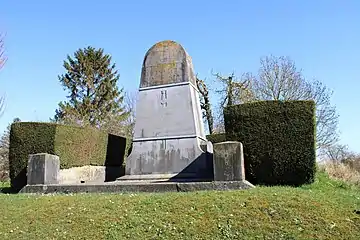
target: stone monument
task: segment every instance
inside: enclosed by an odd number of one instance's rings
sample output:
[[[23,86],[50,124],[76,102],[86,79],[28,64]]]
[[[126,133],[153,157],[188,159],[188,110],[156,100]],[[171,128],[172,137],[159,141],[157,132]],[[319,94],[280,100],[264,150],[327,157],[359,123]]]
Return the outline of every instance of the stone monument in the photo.
[[[173,41],[162,41],[151,47],[146,54],[143,62],[137,107],[132,151],[126,160],[125,175],[112,182],[98,182],[75,184],[64,183],[60,177],[66,169],[60,170],[59,157],[46,154],[31,155],[28,172],[28,184],[20,191],[24,193],[85,192],[151,192],[213,190],[246,189],[255,187],[245,180],[244,162],[242,144],[238,142],[226,142],[214,144],[206,140],[202,119],[199,96],[191,58],[181,45]],[[103,175],[107,175],[106,168]]]
[[[213,180],[212,149],[212,143],[206,140],[203,123],[198,90],[196,84],[196,79],[193,68],[192,59],[181,45],[173,41],[162,41],[151,47],[146,54],[143,62],[139,92],[137,103],[133,143],[132,151],[126,161],[125,175],[117,180],[173,180],[177,179],[200,180]]]

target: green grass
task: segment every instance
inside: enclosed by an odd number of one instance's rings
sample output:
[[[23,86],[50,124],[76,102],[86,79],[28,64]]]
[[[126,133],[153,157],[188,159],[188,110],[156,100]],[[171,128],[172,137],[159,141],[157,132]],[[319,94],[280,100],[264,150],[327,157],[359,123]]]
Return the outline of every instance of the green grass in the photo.
[[[360,239],[360,215],[353,212],[360,209],[360,189],[338,181],[330,180],[325,173],[318,173],[315,183],[298,188],[286,187],[259,187],[250,190],[217,192],[217,191],[185,193],[129,194],[24,195],[0,194],[0,210],[2,214],[0,221],[0,239]]]
[[[0,182],[0,189],[6,188],[10,187],[10,182],[6,181],[7,182]]]

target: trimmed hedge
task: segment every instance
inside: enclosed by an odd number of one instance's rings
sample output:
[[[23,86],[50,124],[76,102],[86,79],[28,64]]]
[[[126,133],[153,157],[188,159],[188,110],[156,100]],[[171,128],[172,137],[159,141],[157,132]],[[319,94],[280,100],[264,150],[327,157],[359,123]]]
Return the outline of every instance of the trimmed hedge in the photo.
[[[316,170],[315,127],[315,103],[312,101],[262,101],[231,106],[224,108],[224,115],[226,134],[226,139],[229,140],[239,141],[243,143],[246,176],[247,180],[254,184],[277,185],[294,185],[296,186],[313,182]]]
[[[210,134],[206,136],[207,140],[208,140],[214,144],[217,143],[221,142],[225,142],[226,140],[226,134],[224,133],[212,133],[214,134]]]
[[[127,139],[119,136],[111,135],[93,128],[84,128],[73,126],[62,125],[51,123],[23,122],[19,122],[11,124],[9,155],[9,161],[11,184],[13,188],[18,190],[26,185],[26,173],[29,154],[42,153],[47,153],[59,156],[60,160],[60,167],[63,169],[89,165],[122,166],[124,162],[124,158],[130,145]]]

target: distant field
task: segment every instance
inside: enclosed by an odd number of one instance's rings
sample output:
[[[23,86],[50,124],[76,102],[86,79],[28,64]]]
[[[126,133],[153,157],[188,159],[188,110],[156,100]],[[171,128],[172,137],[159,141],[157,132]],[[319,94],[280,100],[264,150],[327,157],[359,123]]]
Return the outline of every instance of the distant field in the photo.
[[[319,173],[314,184],[298,188],[284,187],[259,187],[249,190],[218,192],[214,191],[189,193],[125,194],[28,195],[0,194],[0,211],[2,215],[0,219],[0,239],[360,239],[360,215],[353,211],[360,210],[360,189],[338,181],[330,180],[325,173]]]

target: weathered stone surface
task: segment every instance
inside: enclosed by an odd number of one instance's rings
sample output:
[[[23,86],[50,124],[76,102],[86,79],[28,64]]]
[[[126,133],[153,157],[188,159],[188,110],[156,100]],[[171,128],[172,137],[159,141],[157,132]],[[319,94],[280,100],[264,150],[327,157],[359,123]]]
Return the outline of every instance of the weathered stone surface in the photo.
[[[19,192],[24,193],[43,193],[47,194],[52,193],[78,193],[111,192],[189,192],[194,191],[215,190],[219,191],[230,190],[242,190],[255,187],[253,185],[246,181],[201,182],[185,182],[181,183],[173,182],[161,182],[139,181],[135,182],[121,181],[117,181],[112,183],[96,184],[63,185],[59,184],[51,185],[34,185],[32,186],[28,185]]]
[[[177,177],[196,178],[208,178],[212,171],[212,155],[202,149],[200,145],[206,145],[207,141],[205,136],[199,97],[191,59],[182,46],[174,41],[164,41],[154,45],[147,53],[144,60],[136,112],[137,112],[135,125],[132,151],[126,162],[126,175],[118,180],[141,179],[151,179],[154,174],[159,178]]]
[[[96,166],[84,166],[80,167],[76,167],[67,169],[61,169],[59,173],[59,179],[58,184],[69,184],[90,183],[102,183],[108,181],[113,181],[120,176],[124,175],[124,167]]]
[[[214,181],[244,181],[245,179],[244,161],[243,154],[243,148],[242,143],[233,141],[228,141],[226,142],[217,143],[213,145],[214,151],[213,161],[214,163]]]
[[[27,185],[46,184],[58,184],[58,178],[60,166],[59,156],[52,155],[45,153],[40,153],[38,154],[33,154],[29,156],[28,166],[27,173]]]
[[[167,40],[169,41],[163,41],[156,44],[146,53],[143,64],[142,71],[142,75],[141,79],[140,88],[168,84],[186,82],[190,82],[196,85],[195,78],[193,68],[192,61],[190,57],[181,45],[173,41]]]

